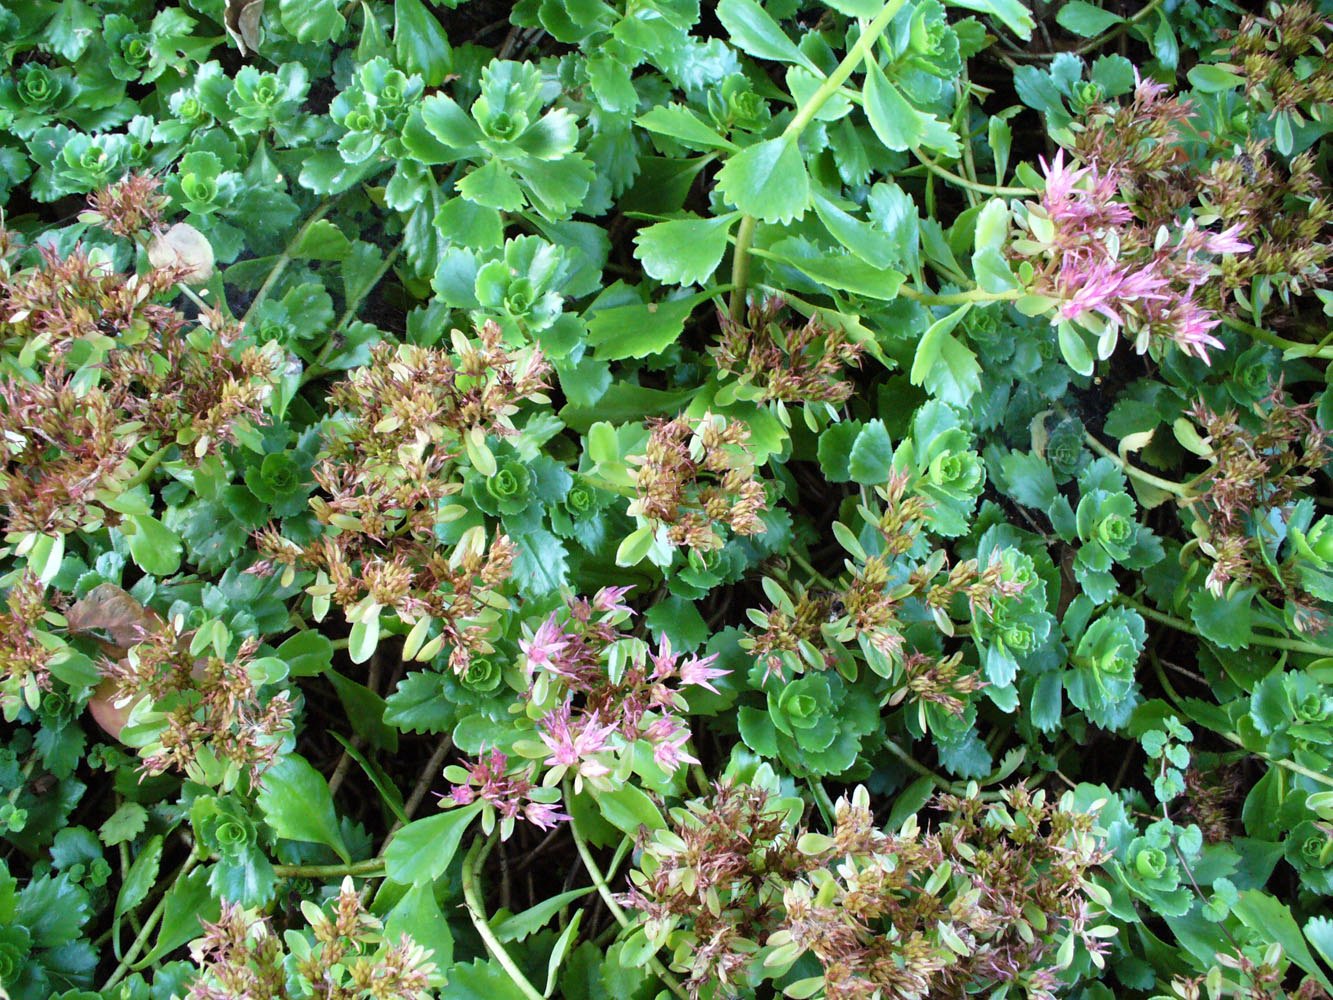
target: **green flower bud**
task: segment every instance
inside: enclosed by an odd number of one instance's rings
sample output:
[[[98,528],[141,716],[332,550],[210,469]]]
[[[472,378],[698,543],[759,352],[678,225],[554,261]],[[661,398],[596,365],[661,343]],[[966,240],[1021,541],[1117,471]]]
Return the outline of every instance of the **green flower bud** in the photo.
[[[300,467],[287,451],[267,455],[261,465],[260,475],[263,483],[276,494],[291,492],[299,486],[301,480]]]
[[[1024,654],[1032,651],[1036,643],[1036,637],[1033,629],[1024,625],[1011,625],[1001,633],[1001,642],[1008,649],[1015,653]]]
[[[176,109],[175,113],[183,122],[190,123],[200,122],[206,118],[207,114],[197,97],[190,96],[182,99]]]
[[[150,35],[137,33],[122,37],[118,47],[120,57],[130,66],[141,69],[149,65],[152,57],[152,44]]]
[[[15,985],[31,951],[31,943],[30,932],[22,924],[12,923],[0,930],[0,984]]]
[[[1074,86],[1070,101],[1072,109],[1078,113],[1082,113],[1094,105],[1102,102],[1105,98],[1105,92],[1099,84],[1090,81],[1078,83]]]
[[[27,63],[19,71],[17,81],[17,91],[22,102],[32,110],[42,110],[54,102],[60,91],[59,84],[47,68],[39,63]]]
[[[596,509],[596,498],[593,489],[581,483],[575,482],[564,499],[564,506],[570,514],[577,518],[585,516]]]
[[[1300,840],[1300,852],[1302,859],[1309,867],[1321,869],[1328,867],[1333,858],[1333,838],[1326,833],[1316,828]]]
[[[1333,518],[1327,515],[1320,518],[1307,536],[1307,542],[1314,553],[1326,563],[1333,563]]]
[[[463,686],[472,691],[479,693],[486,693],[494,690],[499,687],[503,676],[501,667],[494,661],[485,657],[474,657],[461,679]]]
[[[214,838],[220,850],[225,853],[235,853],[247,846],[253,840],[253,833],[238,821],[233,820],[220,823],[214,831]]]
[[[1154,880],[1162,878],[1167,872],[1169,865],[1167,855],[1163,850],[1152,847],[1144,847],[1137,852],[1134,858],[1134,866],[1139,875],[1146,879]]]

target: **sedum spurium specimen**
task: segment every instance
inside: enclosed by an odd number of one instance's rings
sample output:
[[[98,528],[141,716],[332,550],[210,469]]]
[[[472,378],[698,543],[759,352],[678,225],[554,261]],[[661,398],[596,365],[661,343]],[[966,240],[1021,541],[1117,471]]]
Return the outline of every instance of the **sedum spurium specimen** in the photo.
[[[644,0],[631,4],[430,0],[19,3],[0,6],[0,612],[0,991],[16,1000],[274,996],[699,997],[1317,997],[1333,992],[1333,670],[1333,514],[1328,513],[1329,17],[1315,4],[972,0]]]

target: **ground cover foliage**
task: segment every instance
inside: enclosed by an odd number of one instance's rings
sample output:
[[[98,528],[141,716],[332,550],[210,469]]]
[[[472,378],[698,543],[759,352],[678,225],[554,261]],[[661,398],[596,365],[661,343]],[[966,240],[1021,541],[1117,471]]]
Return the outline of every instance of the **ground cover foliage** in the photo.
[[[520,0],[182,0],[0,2],[0,711],[0,996],[36,998],[485,997],[1319,997],[1333,993],[1333,674],[1330,488],[1328,133],[1333,124],[1326,7],[1305,1],[1244,10],[1226,0],[1022,4],[1017,0]]]

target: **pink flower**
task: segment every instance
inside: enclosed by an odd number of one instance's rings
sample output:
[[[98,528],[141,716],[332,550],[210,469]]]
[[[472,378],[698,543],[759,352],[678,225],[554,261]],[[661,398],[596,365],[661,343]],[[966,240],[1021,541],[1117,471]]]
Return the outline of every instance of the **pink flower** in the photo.
[[[1208,251],[1215,254],[1242,253],[1252,250],[1253,246],[1240,240],[1238,235],[1242,228],[1240,224],[1236,224],[1216,234],[1209,234],[1206,245]]]
[[[653,756],[656,763],[669,775],[674,773],[682,763],[698,764],[698,760],[683,749],[690,736],[689,730],[673,717],[668,716],[657,720],[643,733],[643,737],[653,745]]]
[[[678,674],[682,684],[687,685],[699,686],[715,694],[720,694],[711,682],[713,679],[729,675],[731,671],[712,667],[718,658],[717,653],[703,658],[693,657],[679,666]]]
[[[675,674],[676,668],[677,656],[673,653],[669,637],[664,633],[661,638],[658,652],[650,657],[653,664],[652,679],[657,680],[663,680]]]
[[[1126,224],[1133,215],[1128,206],[1116,200],[1118,181],[1113,171],[1101,172],[1094,167],[1065,168],[1064,151],[1060,150],[1051,164],[1041,160],[1046,182],[1041,201],[1048,217],[1060,232],[1056,241],[1064,245],[1073,245],[1083,242],[1096,231]],[[1089,190],[1078,186],[1086,177],[1092,181]]]
[[[605,587],[600,589],[593,598],[593,605],[596,610],[603,612],[632,611],[629,607],[622,602],[625,595],[633,589],[633,585],[621,587]]]
[[[1211,335],[1209,331],[1220,325],[1220,320],[1188,298],[1182,298],[1170,317],[1174,324],[1172,338],[1183,352],[1193,355],[1209,365],[1208,348],[1220,348],[1224,346],[1221,341]]]
[[[554,828],[560,822],[570,820],[569,816],[558,811],[557,804],[552,804],[537,802],[528,802],[524,808],[524,818],[529,822],[542,829],[548,830]]]
[[[552,754],[544,763],[548,766],[563,766],[575,768],[580,775],[591,778],[610,774],[610,768],[590,755],[606,750],[606,741],[618,731],[616,725],[600,726],[596,714],[581,720],[582,726],[570,727],[571,706],[569,701],[542,719],[540,737]]]
[[[529,674],[536,666],[558,671],[556,660],[570,644],[567,637],[556,621],[555,612],[538,629],[531,641],[523,640],[519,642],[520,649],[527,658]]]

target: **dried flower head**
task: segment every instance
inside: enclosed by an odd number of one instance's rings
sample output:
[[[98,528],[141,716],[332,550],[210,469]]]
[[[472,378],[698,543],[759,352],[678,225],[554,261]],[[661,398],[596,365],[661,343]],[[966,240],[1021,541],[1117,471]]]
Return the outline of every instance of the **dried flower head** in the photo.
[[[652,421],[644,455],[630,456],[628,461],[638,467],[635,476],[637,495],[627,511],[655,527],[664,527],[670,545],[706,552],[721,548],[725,543],[723,528],[742,536],[759,534],[764,529],[759,514],[767,508],[767,495],[761,480],[756,476],[753,459],[746,447],[750,432],[744,424],[712,413],[696,419],[680,417]]]
[[[345,878],[329,913],[307,900],[300,907],[310,926],[307,931],[288,930],[282,938],[273,932],[267,919],[223,900],[219,921],[204,924],[205,934],[190,945],[191,958],[200,970],[187,995],[188,1000],[308,1000],[429,1000],[440,981],[429,953],[405,934],[394,941],[386,940],[380,920],[365,909],[351,879]],[[287,952],[283,940],[301,945]]]
[[[786,302],[778,295],[750,302],[745,317],[735,321],[725,312],[718,313],[722,334],[717,345],[709,349],[721,371],[736,377],[744,385],[754,387],[760,400],[788,403],[813,402],[841,404],[854,392],[854,385],[843,377],[845,368],[859,364],[862,347],[849,341],[844,331],[826,323],[816,314],[800,325],[785,322]]]
[[[979,988],[1019,985],[1031,996],[1054,997],[1053,955],[1067,936],[1098,958],[1106,948],[1091,926],[1085,879],[1104,857],[1092,832],[1092,816],[1046,802],[1045,795],[1019,786],[1005,790],[1002,803],[987,804],[974,797],[942,796],[937,806],[949,816],[935,833],[924,833],[911,822],[895,834],[876,828],[865,788],[837,801],[832,829],[826,834],[809,833],[791,822],[791,803],[757,786],[722,784],[707,798],[672,811],[670,827],[648,839],[626,903],[642,914],[648,940],[672,947],[673,966],[689,975],[687,986],[698,997],[710,984],[752,982],[765,971],[778,975],[807,952],[819,962],[825,996],[838,998],[955,996]]]

